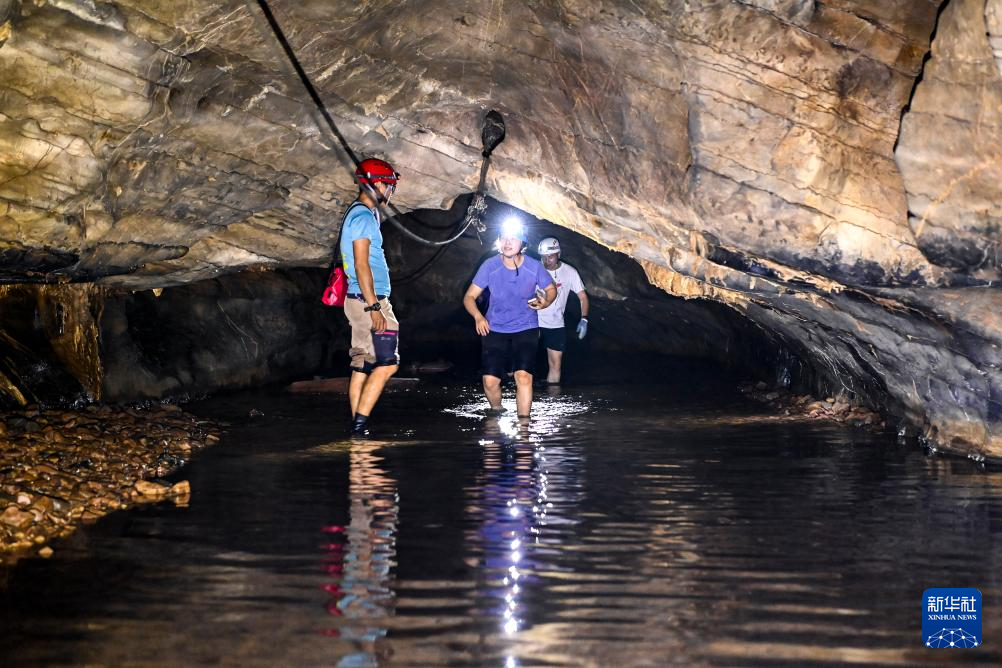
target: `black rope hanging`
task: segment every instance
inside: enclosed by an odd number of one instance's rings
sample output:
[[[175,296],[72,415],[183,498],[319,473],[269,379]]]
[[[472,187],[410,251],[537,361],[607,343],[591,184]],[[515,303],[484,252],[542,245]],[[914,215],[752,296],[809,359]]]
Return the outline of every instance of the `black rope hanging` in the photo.
[[[393,204],[387,202],[386,206],[395,214],[387,219],[407,236],[420,243],[431,246],[445,246],[457,240],[472,226],[479,234],[487,229],[481,218],[487,207],[485,189],[486,177],[490,162],[491,153],[505,139],[505,127],[503,118],[499,112],[490,109],[485,116],[482,129],[483,159],[478,186],[458,231],[447,239],[441,240],[428,240],[414,233],[402,225],[397,218],[403,215]],[[323,101],[299,61],[266,0],[255,0],[265,17],[272,32],[282,47],[289,62],[314,103],[329,129],[356,167],[361,162],[337,126]],[[441,254],[437,252],[417,271],[422,272]]]

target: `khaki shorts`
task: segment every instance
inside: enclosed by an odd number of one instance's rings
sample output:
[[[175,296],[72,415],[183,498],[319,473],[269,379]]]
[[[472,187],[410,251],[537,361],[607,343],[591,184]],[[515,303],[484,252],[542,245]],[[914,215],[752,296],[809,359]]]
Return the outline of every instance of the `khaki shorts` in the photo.
[[[386,320],[387,328],[383,334],[373,333],[370,313],[364,311],[365,303],[357,298],[347,297],[344,304],[344,311],[351,328],[351,346],[349,353],[351,360],[350,366],[354,370],[369,373],[374,367],[399,365],[398,347],[399,341],[399,325],[388,299],[380,299],[381,312]]]

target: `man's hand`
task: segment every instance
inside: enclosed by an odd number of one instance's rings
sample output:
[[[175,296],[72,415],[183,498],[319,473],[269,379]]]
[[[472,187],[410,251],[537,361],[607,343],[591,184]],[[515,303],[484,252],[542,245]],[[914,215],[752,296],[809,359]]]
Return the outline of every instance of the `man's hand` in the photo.
[[[475,318],[475,325],[477,333],[482,336],[486,336],[490,331],[490,327],[487,319],[482,316]]]
[[[541,302],[539,307],[540,309],[549,307],[557,298],[557,287],[552,283],[544,289],[542,296],[537,293],[537,301]]]
[[[588,322],[587,318],[582,317],[577,325],[576,330],[579,340],[585,338],[587,331],[588,326]]]
[[[384,315],[379,311],[371,311],[370,316],[372,320],[372,328],[375,333],[381,334],[386,331],[387,324]]]

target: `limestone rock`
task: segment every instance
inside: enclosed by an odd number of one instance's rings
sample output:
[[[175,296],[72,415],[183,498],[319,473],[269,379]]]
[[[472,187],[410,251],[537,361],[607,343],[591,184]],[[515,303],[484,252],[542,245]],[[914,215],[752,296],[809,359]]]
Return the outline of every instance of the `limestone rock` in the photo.
[[[16,530],[22,530],[27,528],[33,523],[35,518],[30,512],[26,512],[21,510],[15,506],[8,506],[0,516],[0,522]]]
[[[903,122],[897,155],[908,194],[909,222],[921,251],[934,264],[996,282],[1002,269],[1002,238],[998,232],[1002,223],[1002,86],[1002,75],[991,44],[999,43],[989,30],[998,31],[998,3],[981,0],[953,0],[942,14],[933,51]]]
[[[136,493],[143,497],[155,499],[165,498],[170,492],[170,487],[168,486],[145,480],[138,480],[134,486]]]
[[[966,309],[972,301],[997,310],[1000,255],[1000,0],[952,0],[939,15],[942,0],[565,0],[559,3],[429,0],[376,12],[374,3],[304,3],[276,0],[270,4],[344,137],[359,154],[389,157],[404,175],[396,198],[402,209],[444,208],[475,186],[480,163],[479,124],[485,108],[499,109],[508,120],[508,139],[496,151],[487,183],[495,197],[636,258],[653,284],[678,297],[719,301],[779,342],[817,375],[873,399],[952,446],[1002,455],[996,322]],[[195,284],[218,290],[218,276],[239,271],[326,265],[341,210],[354,193],[350,161],[324,129],[253,3],[86,2],[3,3],[0,41],[0,281],[73,281],[136,290]],[[167,394],[195,386],[220,355],[207,340],[189,362],[129,383],[120,371],[92,368],[101,325],[83,309],[48,303],[44,327],[66,372],[49,371],[45,381],[66,388],[67,400],[96,397],[116,377],[116,396]],[[223,314],[196,313],[232,332],[250,323],[288,340],[276,320],[257,322],[237,298],[220,300]],[[272,345],[253,348],[258,334],[226,340],[247,347],[244,384],[274,376]],[[130,317],[122,311],[106,315],[124,348]],[[151,299],[141,308],[170,323]],[[111,363],[127,369],[138,348]],[[76,304],[102,302],[93,293]]]
[[[510,137],[499,149],[490,185],[504,200],[614,246],[628,249],[640,239],[662,240],[640,258],[664,265],[663,254],[693,229],[712,232],[722,243],[801,268],[846,277],[871,266],[869,281],[931,274],[911,240],[900,179],[891,154],[898,123],[934,25],[936,2],[771,0],[663,4],[578,1],[549,5],[434,0],[375,13],[367,4],[323,7],[275,1],[275,11],[348,141],[360,152],[390,156],[405,176],[398,198],[405,208],[440,206],[474,185],[479,165],[479,125],[484,105],[508,115]],[[2,197],[9,205],[1,221],[15,270],[99,278],[136,288],[172,285],[248,267],[324,263],[338,213],[352,191],[349,160],[315,124],[315,109],[289,71],[277,43],[253,5],[226,2],[194,11],[188,5],[129,0],[94,7],[74,2],[22,4],[0,53],[7,115],[0,129],[0,143],[11,149]]]

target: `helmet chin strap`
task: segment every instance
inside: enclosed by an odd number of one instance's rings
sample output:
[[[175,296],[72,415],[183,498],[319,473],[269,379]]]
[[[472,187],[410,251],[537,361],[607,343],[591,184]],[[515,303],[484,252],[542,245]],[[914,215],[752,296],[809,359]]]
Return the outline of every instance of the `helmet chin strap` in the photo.
[[[377,206],[384,203],[388,203],[388,199],[379,193],[370,183],[367,182],[363,184],[366,188],[370,194],[375,200]]]

